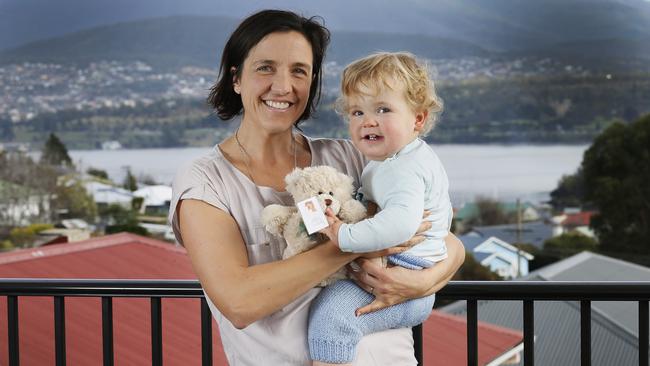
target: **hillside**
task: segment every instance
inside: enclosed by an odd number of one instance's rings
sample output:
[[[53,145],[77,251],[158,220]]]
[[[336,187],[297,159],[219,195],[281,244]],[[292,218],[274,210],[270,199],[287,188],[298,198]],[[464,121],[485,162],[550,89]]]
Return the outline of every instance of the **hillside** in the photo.
[[[507,80],[489,81],[482,79],[468,80],[462,83],[443,83],[438,86],[445,105],[439,126],[428,136],[429,141],[448,143],[587,143],[615,120],[631,121],[650,111],[650,73],[607,78],[598,76],[541,78],[512,78]],[[237,123],[220,122],[201,99],[191,100],[161,101],[148,106],[109,108],[92,111],[67,110],[56,113],[44,113],[27,122],[12,125],[0,119],[0,125],[11,129],[7,131],[0,130],[0,139],[27,142],[36,147],[43,143],[44,131],[55,132],[72,149],[98,149],[103,141],[116,140],[129,148],[189,146],[209,146],[221,140]],[[315,119],[301,125],[305,132],[313,136],[347,137],[347,126],[333,110],[334,96],[325,95]]]

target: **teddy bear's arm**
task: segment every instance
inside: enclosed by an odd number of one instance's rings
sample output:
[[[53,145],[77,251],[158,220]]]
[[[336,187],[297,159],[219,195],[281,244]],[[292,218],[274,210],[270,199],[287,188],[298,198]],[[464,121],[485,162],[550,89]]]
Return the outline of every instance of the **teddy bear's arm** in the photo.
[[[268,232],[274,235],[282,236],[284,228],[288,220],[292,214],[296,211],[295,207],[285,206],[280,205],[276,204],[272,204],[264,208],[261,215],[261,222],[262,224]]]
[[[341,220],[347,223],[355,223],[362,220],[366,217],[366,209],[363,204],[358,201],[352,199],[342,203],[340,211],[338,215]]]

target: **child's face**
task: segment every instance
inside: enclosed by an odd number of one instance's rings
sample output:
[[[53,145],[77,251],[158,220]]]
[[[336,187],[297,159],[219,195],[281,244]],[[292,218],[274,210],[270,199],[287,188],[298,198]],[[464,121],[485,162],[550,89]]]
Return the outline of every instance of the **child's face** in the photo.
[[[416,138],[423,127],[426,120],[427,112],[414,112],[406,100],[404,87],[400,86],[394,90],[384,87],[378,94],[374,91],[361,89],[361,93],[347,96],[347,117],[349,121],[349,132],[354,145],[370,160],[381,161],[393,155]]]

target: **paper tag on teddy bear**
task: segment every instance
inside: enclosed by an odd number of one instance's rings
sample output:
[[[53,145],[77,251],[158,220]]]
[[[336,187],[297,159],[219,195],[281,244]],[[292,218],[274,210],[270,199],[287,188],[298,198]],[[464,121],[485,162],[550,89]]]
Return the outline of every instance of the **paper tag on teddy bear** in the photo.
[[[297,207],[302,217],[305,227],[307,231],[310,235],[328,226],[329,225],[326,217],[316,197],[312,197],[297,203]]]

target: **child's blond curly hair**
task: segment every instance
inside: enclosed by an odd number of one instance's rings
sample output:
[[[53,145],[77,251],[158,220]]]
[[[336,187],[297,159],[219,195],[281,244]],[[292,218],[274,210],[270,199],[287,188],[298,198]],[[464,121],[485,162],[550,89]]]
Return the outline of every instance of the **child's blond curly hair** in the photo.
[[[347,100],[351,95],[366,94],[366,90],[375,90],[378,94],[383,88],[396,89],[396,83],[402,83],[406,92],[405,98],[414,112],[428,111],[427,120],[419,136],[424,136],[433,128],[442,109],[443,105],[442,101],[436,93],[434,84],[430,77],[427,65],[408,52],[379,52],[355,61],[348,65],[343,71],[341,87],[341,94],[338,99],[336,105],[337,112],[345,116],[348,110]]]

